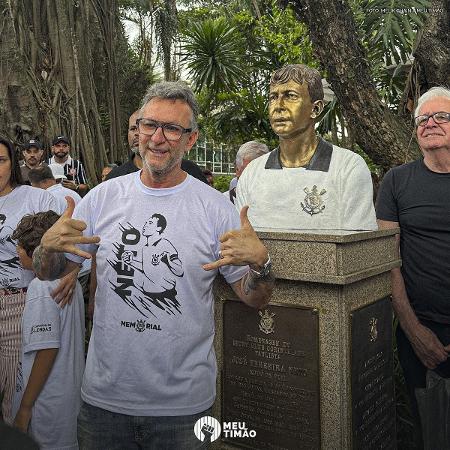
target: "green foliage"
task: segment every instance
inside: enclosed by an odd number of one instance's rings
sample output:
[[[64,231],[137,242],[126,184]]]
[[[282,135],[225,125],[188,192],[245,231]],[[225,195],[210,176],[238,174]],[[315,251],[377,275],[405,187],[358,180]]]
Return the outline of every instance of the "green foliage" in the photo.
[[[189,76],[192,80],[196,91],[200,91],[206,87],[214,94],[235,89],[246,76],[241,63],[243,43],[242,37],[236,28],[230,25],[225,18],[221,17],[217,19],[207,19],[203,21],[191,24],[189,28],[184,31],[184,42],[182,46],[183,59],[189,71]]]
[[[254,14],[253,2],[236,1],[226,2],[201,2],[204,6],[183,13],[181,33],[184,41],[181,52],[190,78],[199,97],[202,114],[200,121],[203,131],[212,139],[237,145],[252,139],[262,140],[272,146],[276,145],[276,138],[272,132],[268,118],[267,99],[270,74],[285,63],[304,63],[314,66],[318,66],[312,57],[312,51],[306,28],[296,20],[291,10],[280,10],[275,0],[269,0],[265,6],[260,1],[261,15],[258,19]],[[206,10],[204,4],[209,3],[210,8]]]
[[[308,36],[307,28],[295,18],[294,14],[289,7],[284,10],[278,9],[276,0],[271,0],[271,10],[256,22],[255,30],[255,34],[261,38],[266,47],[266,52],[271,54],[276,66],[274,69],[288,63],[292,64],[299,63],[310,65],[314,67],[318,67],[317,62],[313,59],[312,50],[312,46]]]
[[[222,192],[228,191],[230,182],[233,177],[233,175],[220,175],[214,177],[214,188]]]
[[[267,98],[258,93],[245,89],[241,91],[221,94],[218,98],[218,105],[203,121],[204,130],[207,131],[207,134],[217,141],[223,136],[227,136],[227,142],[239,146],[244,142],[250,140],[260,140],[271,143],[276,140],[269,123],[267,107]]]
[[[355,10],[355,18],[360,25],[362,31],[361,39],[366,49],[371,66],[373,75],[381,96],[389,106],[397,104],[404,89],[405,84],[414,44],[418,30],[422,27],[426,13],[426,9],[430,7],[430,2],[426,0],[403,0],[400,6],[396,0],[366,0],[354,4]]]

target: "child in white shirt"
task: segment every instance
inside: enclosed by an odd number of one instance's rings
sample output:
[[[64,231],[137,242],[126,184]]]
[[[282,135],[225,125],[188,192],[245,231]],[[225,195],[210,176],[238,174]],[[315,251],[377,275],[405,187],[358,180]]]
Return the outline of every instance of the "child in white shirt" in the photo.
[[[13,412],[15,416],[14,425],[23,431],[29,433],[38,443],[41,449],[60,449],[69,450],[78,449],[77,436],[77,417],[81,403],[80,391],[84,365],[84,305],[81,287],[77,281],[72,302],[62,309],[50,295],[57,285],[58,281],[44,281],[34,278],[28,287],[23,318],[23,350],[21,362],[19,366]],[[59,217],[53,210],[32,215],[27,215],[22,218],[12,236],[18,243],[17,248],[21,263],[24,268],[32,270],[32,253],[39,244],[43,234],[56,222]]]

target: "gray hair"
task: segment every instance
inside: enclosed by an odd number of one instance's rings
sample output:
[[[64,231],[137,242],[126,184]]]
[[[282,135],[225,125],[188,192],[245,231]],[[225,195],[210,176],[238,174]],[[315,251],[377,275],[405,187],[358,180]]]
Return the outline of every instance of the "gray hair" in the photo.
[[[191,127],[194,131],[198,127],[197,123],[197,119],[199,112],[199,106],[192,90],[187,83],[180,81],[164,81],[153,84],[149,87],[143,99],[139,115],[141,118],[144,107],[154,98],[185,101],[192,111]]]
[[[236,155],[235,164],[238,169],[243,165],[244,159],[252,160],[269,152],[269,148],[266,144],[255,141],[250,141],[241,145]]]
[[[414,117],[416,117],[422,105],[429,100],[440,97],[441,98],[446,98],[450,100],[450,89],[445,88],[445,87],[440,86],[438,87],[434,87],[430,89],[419,97],[416,108],[415,107],[414,113]]]

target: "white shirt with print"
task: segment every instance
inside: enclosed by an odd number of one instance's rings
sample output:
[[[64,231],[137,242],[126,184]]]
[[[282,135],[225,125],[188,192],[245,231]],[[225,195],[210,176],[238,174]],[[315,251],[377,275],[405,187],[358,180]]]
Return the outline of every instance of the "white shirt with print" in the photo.
[[[49,376],[32,409],[32,416],[29,430],[31,435],[38,443],[41,449],[78,449],[77,436],[77,417],[81,404],[81,384],[84,367],[84,303],[80,283],[76,285],[72,303],[60,308],[50,294],[58,285],[59,281],[41,281],[35,277],[28,287],[22,323],[23,329],[23,353],[19,368],[13,408],[14,415],[16,414],[29,379],[37,351],[45,349],[58,348],[58,353]]]
[[[56,210],[55,198],[44,190],[25,185],[21,185],[14,188],[10,193],[5,196],[0,197],[0,288],[22,288],[27,286],[34,276],[33,271],[22,269],[16,249],[16,243],[12,240],[11,235],[24,215],[29,214],[34,214],[41,211]]]
[[[98,235],[101,239],[96,256],[97,266],[97,283],[95,315],[82,389],[82,399],[88,403],[110,411],[131,415],[158,416],[195,414],[210,407],[215,399],[216,361],[213,347],[214,327],[213,282],[219,271],[204,271],[201,265],[218,259],[220,247],[219,237],[226,231],[240,227],[239,217],[232,204],[219,192],[190,176],[173,188],[152,189],[145,186],[140,179],[140,171],[100,184],[86,195],[76,208],[73,217],[87,222],[86,235]],[[239,281],[247,271],[247,267],[227,266],[219,270],[229,283]],[[95,244],[83,247],[92,253],[96,250]],[[71,259],[81,261],[75,255],[66,255]]]

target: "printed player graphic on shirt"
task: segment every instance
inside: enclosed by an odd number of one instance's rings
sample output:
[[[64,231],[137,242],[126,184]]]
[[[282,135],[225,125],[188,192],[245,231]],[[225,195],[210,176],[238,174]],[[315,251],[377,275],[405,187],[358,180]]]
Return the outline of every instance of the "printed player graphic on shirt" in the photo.
[[[13,230],[9,225],[5,225],[6,217],[4,214],[0,214],[0,287],[7,288],[14,279],[12,278],[13,274],[20,270],[20,264],[19,257],[15,256],[4,260],[2,255],[14,253],[15,247],[15,242],[11,238]]]
[[[170,241],[161,236],[167,226],[166,218],[162,215],[155,213],[144,223],[141,234],[130,222],[126,226],[120,225],[122,236],[122,242],[114,243],[114,260],[107,260],[117,274],[117,280],[110,280],[111,286],[115,293],[120,296],[125,303],[146,317],[150,314],[155,316],[156,308],[169,314],[181,313],[180,304],[176,297],[177,293],[176,286],[177,278],[183,277],[183,268],[177,250]]]

